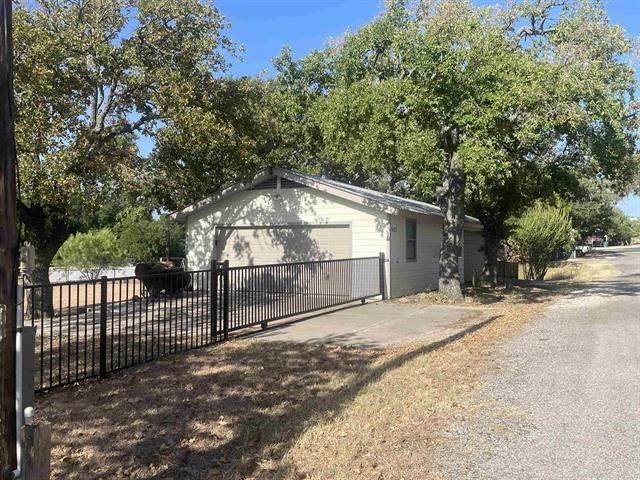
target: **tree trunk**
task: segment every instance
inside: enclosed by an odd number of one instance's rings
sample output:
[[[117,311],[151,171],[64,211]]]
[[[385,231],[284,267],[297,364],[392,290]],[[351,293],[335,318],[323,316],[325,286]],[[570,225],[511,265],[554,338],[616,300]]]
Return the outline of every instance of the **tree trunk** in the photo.
[[[482,216],[481,220],[483,224],[484,251],[485,255],[484,276],[492,285],[497,285],[497,267],[499,244],[503,240],[504,234],[503,222],[486,216]]]
[[[457,151],[459,143],[459,132],[455,127],[446,131],[445,143],[447,154],[447,166],[443,175],[443,182],[438,194],[438,198],[443,217],[443,238],[440,252],[439,265],[439,292],[454,301],[460,301],[464,299],[462,292],[459,269],[459,258],[462,252],[462,238],[464,226],[464,197],[466,178],[464,170]]]
[[[485,261],[483,273],[484,278],[490,282],[492,286],[497,284],[497,273],[498,241],[496,241],[493,233],[487,234],[485,231],[484,236],[485,243],[484,245]]]
[[[31,314],[52,316],[54,312],[53,296],[49,276],[49,268],[56,253],[69,236],[73,233],[73,229],[55,213],[45,211],[43,207],[37,206],[28,207],[19,203],[20,218],[24,225],[26,238],[33,246],[35,250],[35,267],[32,273],[32,284],[43,286],[34,290],[31,307]]]
[[[505,233],[505,223],[507,215],[501,208],[501,205],[507,205],[507,200],[502,201],[497,201],[489,207],[480,207],[476,206],[476,213],[483,226],[483,230],[485,262],[483,272],[483,277],[493,285],[497,285],[497,265],[500,242],[504,239]],[[496,199],[502,198],[497,194],[493,197]]]
[[[33,314],[41,312],[50,317],[54,315],[53,293],[49,277],[49,269],[55,255],[61,245],[53,246],[48,245],[35,247],[35,267],[32,276],[32,284],[42,286],[34,291]]]

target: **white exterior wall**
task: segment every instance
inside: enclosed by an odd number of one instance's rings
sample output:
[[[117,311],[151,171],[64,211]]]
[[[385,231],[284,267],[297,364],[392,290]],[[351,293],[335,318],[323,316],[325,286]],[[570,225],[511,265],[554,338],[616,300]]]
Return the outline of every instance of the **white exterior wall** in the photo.
[[[396,297],[413,294],[427,290],[438,290],[439,266],[439,257],[442,238],[442,218],[415,214],[405,214],[407,215],[391,216],[390,230],[390,247],[391,251],[390,262],[390,273],[391,297]],[[463,245],[463,255],[458,259],[461,282],[470,279],[468,271],[476,267],[479,261],[484,262],[482,253],[474,254],[470,261],[467,257],[467,251],[477,244],[476,238],[479,233],[465,230],[462,241]],[[413,261],[406,259],[406,218],[412,218],[417,220],[417,237],[416,241],[417,259]],[[467,247],[467,242],[470,237],[472,244]]]
[[[408,215],[391,216],[390,241],[390,294],[392,298],[438,288],[439,262],[439,255],[442,238],[442,220],[437,217],[431,217],[424,215]],[[416,247],[417,257],[415,261],[406,259],[406,218],[412,218],[417,220],[417,230]]]
[[[187,269],[192,270],[208,269],[213,256],[216,225],[252,225],[256,226],[298,224],[350,224],[352,233],[352,257],[378,256],[381,251],[389,259],[389,222],[387,213],[307,187],[308,188],[288,188],[277,190],[249,190],[240,192],[220,202],[195,213],[189,216],[186,223],[186,247]],[[389,286],[389,271],[385,283]]]
[[[467,231],[465,233],[464,255],[465,259],[465,279],[467,282],[471,282],[475,271],[475,277],[477,281],[480,278],[484,265],[485,260],[484,251],[480,251],[484,244],[484,238],[481,231]]]

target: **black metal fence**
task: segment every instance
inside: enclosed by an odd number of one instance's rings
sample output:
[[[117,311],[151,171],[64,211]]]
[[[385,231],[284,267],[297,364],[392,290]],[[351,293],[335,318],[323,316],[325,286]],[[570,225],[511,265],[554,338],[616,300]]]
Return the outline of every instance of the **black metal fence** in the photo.
[[[380,295],[382,291],[380,272],[381,256],[350,259],[240,267],[229,268],[229,309],[228,330],[232,331],[270,321],[311,312]]]
[[[229,268],[228,262],[213,264],[209,270],[155,274],[143,276],[68,282],[24,287],[23,300],[24,325],[36,327],[35,387],[39,391],[107,374],[169,354],[206,346],[228,338],[229,332],[256,325],[266,327],[267,322],[383,295],[384,289],[384,256]]]

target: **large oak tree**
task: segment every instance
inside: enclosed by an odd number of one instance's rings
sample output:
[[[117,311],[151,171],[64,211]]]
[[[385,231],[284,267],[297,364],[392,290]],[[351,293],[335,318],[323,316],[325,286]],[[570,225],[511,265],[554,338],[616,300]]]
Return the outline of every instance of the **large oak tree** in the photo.
[[[35,246],[37,257],[35,283],[47,283],[49,265],[58,248],[73,233],[89,224],[103,205],[127,190],[140,191],[148,179],[148,172],[138,155],[135,142],[138,135],[152,136],[168,119],[180,116],[187,100],[198,95],[205,85],[227,68],[227,55],[235,51],[234,45],[223,33],[227,22],[210,1],[190,0],[41,0],[17,5],[14,16],[16,101],[19,114],[16,128],[21,182],[19,213],[25,239]]]
[[[440,205],[444,220],[443,237],[440,258],[440,290],[452,298],[462,297],[458,269],[464,218],[468,204],[483,221],[489,270],[494,272],[498,242],[503,238],[505,218],[537,198],[565,188],[556,182],[571,181],[576,173],[606,179],[623,191],[638,172],[635,154],[635,76],[625,58],[631,51],[631,43],[618,26],[611,26],[599,1],[528,0],[502,8],[478,8],[466,0],[421,1],[417,2],[392,1],[383,15],[355,33],[346,34],[342,40],[297,62],[286,54],[278,62],[281,82],[308,105],[305,121],[313,156],[319,160],[321,169],[342,170],[349,177],[366,184],[387,184],[390,190],[403,190],[418,198],[434,200]]]

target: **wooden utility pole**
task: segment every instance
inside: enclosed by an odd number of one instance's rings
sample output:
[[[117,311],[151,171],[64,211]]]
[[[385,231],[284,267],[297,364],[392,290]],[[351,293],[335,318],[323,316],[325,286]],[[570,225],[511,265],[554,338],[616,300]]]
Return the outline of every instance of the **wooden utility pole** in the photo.
[[[15,398],[16,392],[15,361],[16,307],[16,295],[18,260],[18,244],[16,206],[16,153],[14,131],[13,63],[12,40],[12,0],[0,0],[0,307],[5,311],[0,316],[0,465],[4,478],[10,478],[10,472],[16,469],[16,409]]]

